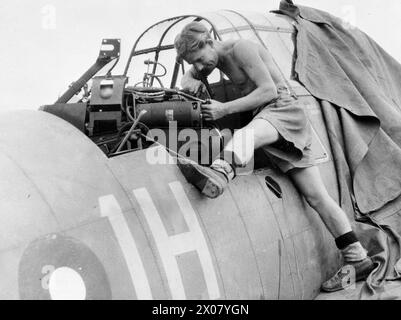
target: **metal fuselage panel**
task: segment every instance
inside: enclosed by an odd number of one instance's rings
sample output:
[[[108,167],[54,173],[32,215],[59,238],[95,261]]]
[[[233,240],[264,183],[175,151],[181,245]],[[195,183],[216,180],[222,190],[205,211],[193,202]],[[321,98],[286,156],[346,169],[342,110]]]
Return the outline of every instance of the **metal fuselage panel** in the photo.
[[[171,160],[163,148],[154,148],[109,159],[86,137],[69,123],[43,112],[14,112],[0,119],[3,130],[0,139],[1,182],[0,193],[1,230],[0,267],[1,299],[51,299],[48,280],[52,273],[66,266],[80,274],[86,287],[86,299],[112,298],[117,299],[289,299],[313,298],[331,265],[335,265],[332,242],[315,213],[308,209],[286,177],[272,170],[261,170],[250,176],[238,178],[221,198],[214,200],[206,199],[187,183],[175,164],[149,164],[153,151]],[[283,191],[283,199],[277,198],[265,185],[264,178],[271,175],[280,185]]]
[[[80,293],[84,292],[85,299],[311,299],[317,296],[321,284],[338,266],[339,258],[332,238],[316,213],[304,201],[288,178],[277,170],[264,167],[251,175],[238,177],[220,198],[213,200],[205,198],[192,186],[188,184],[173,161],[163,148],[153,148],[121,155],[110,159],[86,136],[70,124],[46,112],[14,112],[3,115],[0,121],[0,243],[0,299],[54,299],[57,287],[52,279],[66,268],[82,280]],[[338,190],[335,171],[324,121],[318,102],[298,83],[289,79],[292,50],[291,34],[294,30],[289,22],[277,17],[270,19],[261,14],[245,18],[231,11],[209,18],[215,22],[221,21],[221,36],[255,37],[255,41],[261,41],[246,21],[252,18],[262,40],[268,45],[278,65],[303,104],[314,131],[313,149],[326,187],[334,199],[338,200]],[[272,178],[281,189],[281,199],[266,184],[266,177]],[[163,159],[171,164],[151,164],[155,158]]]

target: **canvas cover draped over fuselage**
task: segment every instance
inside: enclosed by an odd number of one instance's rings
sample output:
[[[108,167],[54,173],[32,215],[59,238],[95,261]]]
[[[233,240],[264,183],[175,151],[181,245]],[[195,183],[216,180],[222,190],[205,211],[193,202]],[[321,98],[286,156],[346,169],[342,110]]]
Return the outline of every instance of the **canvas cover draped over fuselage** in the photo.
[[[400,278],[400,235],[401,231],[400,216],[401,170],[401,65],[381,48],[378,44],[363,32],[326,12],[303,6],[297,6],[290,0],[281,0],[280,10],[273,12],[284,14],[294,19],[296,28],[295,61],[293,75],[320,103],[325,120],[336,165],[342,209],[355,216],[356,220],[363,223],[356,223],[355,227],[378,267],[368,279],[361,293],[361,298],[374,293],[385,294],[385,281]]]
[[[348,25],[343,21],[322,11],[302,6],[295,6],[286,1],[282,1],[281,8],[283,12],[295,18],[297,31],[296,50],[297,57],[294,72],[297,79],[317,98],[341,107],[338,111],[343,117],[348,117],[347,124],[343,126],[345,140],[344,145],[345,156],[353,179],[353,189],[358,207],[362,213],[369,213],[378,210],[401,194],[401,129],[399,124],[401,119],[401,65],[387,53],[368,36],[356,28]],[[379,158],[375,157],[379,153]]]
[[[350,217],[355,217],[354,226],[362,242],[379,266],[369,279],[362,293],[376,293],[384,288],[385,280],[397,278],[401,275],[396,267],[401,255],[400,243],[401,225],[397,219],[400,215],[401,203],[401,132],[400,128],[401,112],[401,66],[368,36],[356,28],[352,28],[341,20],[327,13],[315,9],[295,5],[290,1],[283,0],[278,11],[279,16],[262,12],[254,13],[225,10],[197,15],[184,16],[168,19],[149,28],[138,40],[131,54],[131,60],[134,56],[152,52],[156,60],[162,57],[165,50],[174,50],[173,39],[185,24],[195,20],[205,22],[211,29],[212,35],[216,40],[239,39],[248,39],[262,44],[272,55],[291,91],[306,96],[312,95],[321,106],[336,168],[340,204]],[[158,43],[151,42],[152,34],[162,34]],[[132,67],[128,63],[125,74]],[[169,64],[174,65],[173,56]]]

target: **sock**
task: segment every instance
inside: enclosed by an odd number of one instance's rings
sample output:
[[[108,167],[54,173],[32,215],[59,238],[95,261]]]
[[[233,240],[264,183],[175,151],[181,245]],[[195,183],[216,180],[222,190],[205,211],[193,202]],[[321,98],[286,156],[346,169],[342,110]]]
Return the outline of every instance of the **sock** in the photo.
[[[352,231],[337,238],[335,241],[338,248],[341,252],[344,258],[344,262],[358,262],[363,260],[367,258],[367,252],[359,241],[355,233]]]
[[[344,262],[348,263],[359,262],[367,258],[367,251],[365,250],[360,242],[356,242],[356,243],[350,245],[340,252],[343,254]]]
[[[210,168],[218,172],[219,173],[224,175],[224,176],[227,180],[227,182],[229,182],[235,178],[235,173],[234,169],[229,162],[226,161],[221,159],[216,159],[213,163]]]
[[[211,166],[212,169],[219,172],[224,174],[229,182],[235,178],[237,174],[236,175],[237,168],[241,168],[244,167],[240,160],[233,151],[231,151],[223,150],[218,157],[213,163]]]
[[[218,158],[218,159],[223,160],[228,163],[230,164],[234,171],[235,172],[237,167],[241,168],[246,166],[246,164],[243,164],[241,160],[239,158],[234,151],[230,151],[224,150],[225,151],[221,152]]]
[[[336,244],[338,249],[341,250],[342,250],[349,246],[350,245],[359,241],[356,235],[353,231],[350,232],[345,234],[335,239]]]

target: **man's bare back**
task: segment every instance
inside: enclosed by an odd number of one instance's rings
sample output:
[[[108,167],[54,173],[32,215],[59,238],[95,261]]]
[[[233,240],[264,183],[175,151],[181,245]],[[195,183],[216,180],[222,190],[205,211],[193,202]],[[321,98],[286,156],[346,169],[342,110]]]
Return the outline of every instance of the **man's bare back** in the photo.
[[[261,46],[251,41],[242,39],[238,40],[219,41],[209,39],[207,43],[197,50],[186,52],[184,59],[193,66],[182,78],[182,82],[183,89],[193,92],[198,92],[201,85],[200,79],[208,75],[216,68],[222,71],[242,93],[242,97],[233,101],[230,101],[223,104],[215,101],[204,110],[204,115],[206,120],[216,120],[229,114],[254,110],[262,106],[267,104],[278,96],[278,86],[285,86],[285,81],[273,60],[269,52]]]

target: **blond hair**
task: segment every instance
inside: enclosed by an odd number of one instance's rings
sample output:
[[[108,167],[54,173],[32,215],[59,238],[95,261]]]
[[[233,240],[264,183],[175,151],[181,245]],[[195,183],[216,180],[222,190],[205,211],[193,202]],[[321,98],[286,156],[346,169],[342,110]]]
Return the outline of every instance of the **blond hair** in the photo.
[[[174,45],[176,49],[177,53],[177,58],[181,60],[186,58],[184,57],[189,53],[193,52],[204,47],[208,41],[212,39],[210,33],[206,27],[202,23],[198,22],[192,22],[185,26],[181,33],[175,38]]]

